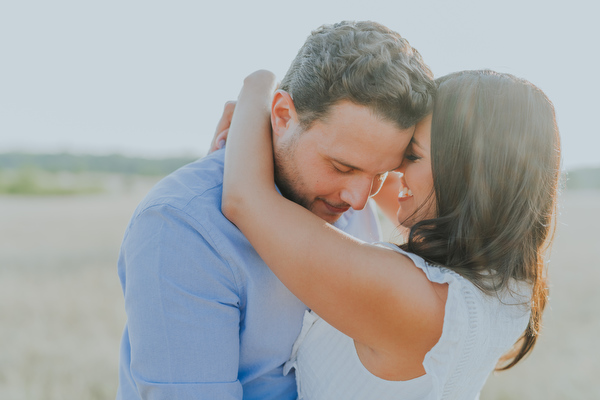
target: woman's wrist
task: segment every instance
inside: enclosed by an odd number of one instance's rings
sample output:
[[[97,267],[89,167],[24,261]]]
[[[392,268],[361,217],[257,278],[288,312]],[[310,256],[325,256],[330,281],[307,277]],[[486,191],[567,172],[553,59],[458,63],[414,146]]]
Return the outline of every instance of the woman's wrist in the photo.
[[[253,88],[266,88],[270,89],[273,88],[276,82],[276,78],[275,74],[270,71],[266,70],[258,70],[248,75],[244,80],[244,87],[249,86]]]

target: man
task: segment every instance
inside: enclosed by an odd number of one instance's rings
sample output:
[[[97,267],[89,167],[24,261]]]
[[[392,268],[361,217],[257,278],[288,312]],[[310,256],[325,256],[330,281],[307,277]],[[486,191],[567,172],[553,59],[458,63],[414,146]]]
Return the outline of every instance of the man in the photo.
[[[301,327],[305,306],[287,290],[270,271],[240,232],[220,212],[224,151],[216,152],[175,172],[160,182],[139,205],[125,234],[119,260],[119,273],[123,288],[128,319],[121,346],[119,399],[296,399],[294,374],[283,376],[282,369]],[[430,111],[434,86],[431,73],[417,52],[396,33],[373,22],[345,22],[315,30],[303,46],[274,97],[271,111],[276,169],[276,183],[282,195],[302,205],[326,221],[366,241],[378,240],[378,226],[369,198],[378,191],[388,171],[397,168],[417,122]],[[358,147],[356,138],[364,138]]]

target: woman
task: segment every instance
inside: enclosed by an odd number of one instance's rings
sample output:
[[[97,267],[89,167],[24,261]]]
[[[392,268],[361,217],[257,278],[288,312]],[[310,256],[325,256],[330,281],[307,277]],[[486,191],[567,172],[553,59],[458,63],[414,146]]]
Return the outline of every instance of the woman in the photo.
[[[228,136],[222,211],[240,229],[279,279],[312,310],[305,315],[303,328],[286,369],[296,368],[300,399],[392,399],[474,399],[499,360],[519,340],[514,352],[504,358],[503,369],[510,368],[530,352],[536,341],[546,297],[543,255],[551,240],[560,162],[560,147],[552,103],[536,86],[512,76],[488,71],[465,71],[440,78],[433,114],[419,123],[399,170],[402,174],[397,217],[407,233],[403,246],[363,243],[344,234],[308,211],[278,194],[273,185],[272,153],[268,115],[269,101],[275,82],[272,74],[260,70],[245,79]]]

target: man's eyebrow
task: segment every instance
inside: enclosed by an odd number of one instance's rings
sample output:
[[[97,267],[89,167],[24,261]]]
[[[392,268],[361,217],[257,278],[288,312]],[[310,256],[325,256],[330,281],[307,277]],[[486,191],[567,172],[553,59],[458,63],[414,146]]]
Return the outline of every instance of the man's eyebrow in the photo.
[[[354,166],[353,165],[346,162],[345,161],[334,158],[331,158],[331,160],[348,168],[356,170],[362,172],[364,172],[365,171],[361,168]],[[395,168],[389,171],[393,171],[401,167],[402,163],[402,159],[400,163],[397,168]]]
[[[333,157],[332,156],[331,160],[348,168],[356,170],[362,172],[364,172],[364,170],[340,159]]]

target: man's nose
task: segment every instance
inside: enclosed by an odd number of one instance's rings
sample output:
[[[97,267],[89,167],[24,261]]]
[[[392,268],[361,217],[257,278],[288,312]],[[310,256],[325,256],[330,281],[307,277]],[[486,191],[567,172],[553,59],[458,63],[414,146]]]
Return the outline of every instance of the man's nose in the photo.
[[[356,210],[362,210],[365,206],[368,200],[375,192],[379,190],[380,187],[374,188],[374,180],[366,177],[361,177],[353,180],[343,189],[340,196],[342,200]]]
[[[403,175],[406,169],[408,160],[406,159],[408,158],[403,158],[402,162],[399,168],[398,168],[393,172],[399,173]]]

